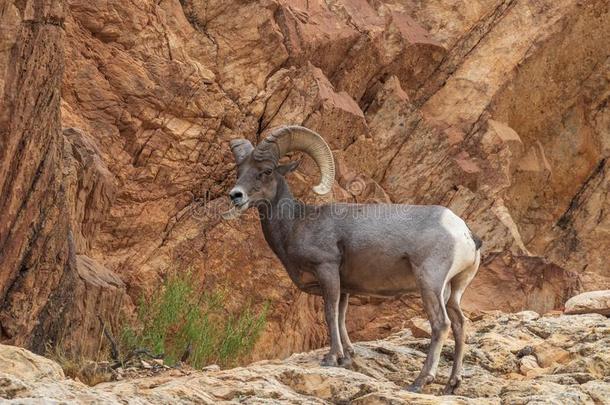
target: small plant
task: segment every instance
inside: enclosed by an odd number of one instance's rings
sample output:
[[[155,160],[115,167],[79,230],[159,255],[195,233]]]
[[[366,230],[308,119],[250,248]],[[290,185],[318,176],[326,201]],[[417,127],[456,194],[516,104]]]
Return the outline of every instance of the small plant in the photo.
[[[190,273],[178,273],[166,279],[159,294],[140,299],[137,310],[137,329],[127,325],[123,331],[123,345],[129,350],[145,349],[155,356],[162,357],[167,365],[172,365],[185,360],[197,369],[213,362],[222,366],[233,365],[250,353],[265,324],[268,307],[266,303],[260,312],[255,312],[248,304],[235,313],[229,313],[225,307],[225,292],[220,290],[209,292],[194,288],[195,283]]]

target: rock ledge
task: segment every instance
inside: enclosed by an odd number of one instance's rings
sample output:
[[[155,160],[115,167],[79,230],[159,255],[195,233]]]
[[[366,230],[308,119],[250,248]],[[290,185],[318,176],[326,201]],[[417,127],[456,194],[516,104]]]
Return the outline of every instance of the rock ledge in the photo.
[[[158,376],[105,383],[90,387],[66,378],[60,368],[52,361],[16,347],[0,345],[0,364],[6,365],[0,373],[0,397],[21,403],[39,399],[85,403],[96,401],[107,403],[135,402],[140,403],[313,403],[391,404],[402,403],[427,404],[445,403],[468,404],[532,403],[607,403],[610,396],[610,320],[600,314],[541,316],[533,312],[523,312],[515,314],[486,313],[473,320],[468,329],[468,349],[466,357],[464,382],[458,390],[459,396],[437,397],[450,372],[452,348],[451,339],[443,351],[437,382],[426,389],[426,394],[413,394],[400,389],[415,377],[423,361],[429,340],[415,337],[409,328],[382,340],[358,343],[352,370],[320,367],[318,362],[324,350],[294,355],[284,360],[264,361],[229,370],[186,373],[182,370],[171,370]]]

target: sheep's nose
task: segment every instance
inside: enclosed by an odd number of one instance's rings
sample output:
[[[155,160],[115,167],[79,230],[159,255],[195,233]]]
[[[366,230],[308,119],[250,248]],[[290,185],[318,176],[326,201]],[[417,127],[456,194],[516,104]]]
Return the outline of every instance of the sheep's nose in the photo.
[[[243,200],[243,193],[241,190],[237,189],[234,189],[230,191],[229,195],[232,202],[232,203],[237,205],[238,204]]]

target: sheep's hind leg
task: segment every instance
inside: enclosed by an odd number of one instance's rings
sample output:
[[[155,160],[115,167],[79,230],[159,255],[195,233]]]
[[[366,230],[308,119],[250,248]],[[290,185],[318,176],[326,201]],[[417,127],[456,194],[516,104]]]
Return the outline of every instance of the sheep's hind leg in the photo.
[[[462,379],[464,350],[465,350],[465,331],[464,326],[465,318],[460,307],[461,298],[463,293],[474,277],[478,269],[480,255],[477,259],[472,267],[464,271],[453,277],[451,284],[452,291],[447,304],[447,311],[450,319],[455,342],[453,365],[451,374],[443,392],[446,395],[454,394],[461,383]]]
[[[450,321],[446,311],[442,287],[443,283],[439,286],[432,286],[433,282],[429,282],[420,279],[420,287],[423,304],[429,320],[432,330],[430,346],[422,369],[420,373],[413,383],[405,389],[414,392],[420,392],[425,385],[432,382],[435,378],[442,348],[449,332],[450,326]]]
[[[322,290],[325,312],[325,316],[330,338],[330,351],[324,357],[321,363],[322,366],[338,366],[338,360],[344,357],[339,328],[339,312],[340,290],[340,280],[337,266],[326,264],[318,267],[316,274]]]
[[[345,293],[341,293],[340,297],[339,306],[339,330],[344,353],[344,357],[339,359],[339,364],[344,367],[348,367],[352,364],[351,357],[354,353],[354,349],[348,335],[345,323],[347,310],[349,302],[349,294]]]

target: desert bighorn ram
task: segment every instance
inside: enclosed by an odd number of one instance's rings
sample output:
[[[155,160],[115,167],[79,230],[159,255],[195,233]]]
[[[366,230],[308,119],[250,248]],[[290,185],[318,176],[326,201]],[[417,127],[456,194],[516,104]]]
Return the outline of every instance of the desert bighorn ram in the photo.
[[[312,157],[321,172],[321,180],[314,190],[318,195],[331,191],[335,173],[333,157],[330,148],[320,135],[304,127],[286,126],[275,130],[255,148],[245,139],[232,140],[231,147],[237,166],[237,183],[230,192],[232,208],[222,215],[227,219],[236,218],[251,206],[258,209],[263,232],[266,240],[284,266],[293,282],[303,291],[323,297],[331,350],[323,357],[322,366],[349,365],[354,350],[344,326],[349,295],[393,296],[419,290],[432,330],[431,342],[422,371],[408,389],[417,392],[435,378],[442,347],[451,326],[455,339],[454,366],[444,392],[452,394],[461,382],[464,350],[464,316],[460,308],[462,294],[477,272],[480,260],[480,239],[473,235],[463,220],[445,207],[389,204],[342,204],[308,205],[294,199],[284,176],[298,167],[298,162],[279,165],[279,159],[289,152],[300,151]]]

